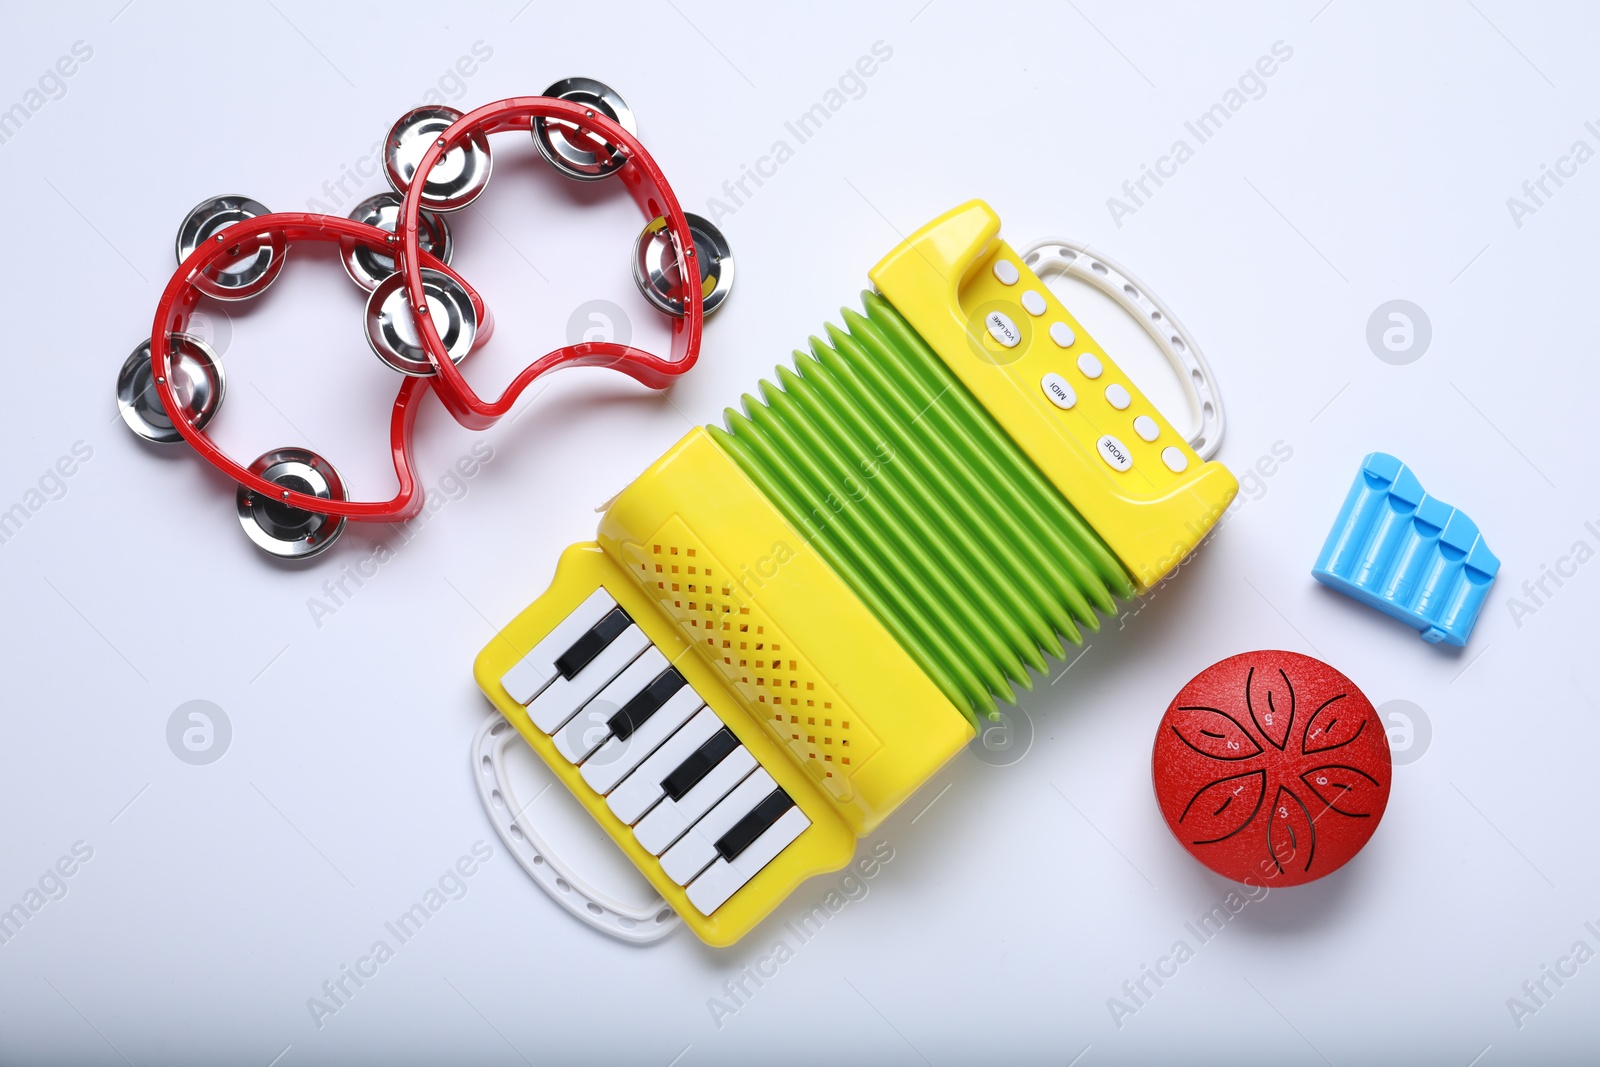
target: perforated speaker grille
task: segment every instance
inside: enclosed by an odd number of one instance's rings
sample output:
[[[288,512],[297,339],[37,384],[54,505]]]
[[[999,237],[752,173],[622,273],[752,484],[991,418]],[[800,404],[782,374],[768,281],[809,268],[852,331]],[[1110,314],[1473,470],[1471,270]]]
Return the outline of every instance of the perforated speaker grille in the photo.
[[[742,697],[758,721],[763,721],[779,742],[791,748],[804,768],[837,799],[846,800],[853,794],[849,781],[855,771],[879,748],[879,740],[857,717],[797,645],[793,644],[749,592],[760,575],[730,572],[711,556],[704,545],[680,519],[671,519],[648,545],[625,546],[639,580]]]

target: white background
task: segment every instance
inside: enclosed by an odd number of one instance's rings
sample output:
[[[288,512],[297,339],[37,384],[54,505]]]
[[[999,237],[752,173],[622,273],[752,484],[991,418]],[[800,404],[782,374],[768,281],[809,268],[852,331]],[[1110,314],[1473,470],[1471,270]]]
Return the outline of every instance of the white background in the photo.
[[[5,676],[0,754],[0,907],[19,901],[80,840],[94,854],[0,951],[0,1060],[10,1063],[679,1062],[1056,1063],[1591,1062],[1600,1051],[1600,962],[1590,962],[1519,1028],[1506,1002],[1600,923],[1594,839],[1599,562],[1534,603],[1520,589],[1600,527],[1592,440],[1600,163],[1588,163],[1517,225],[1506,203],[1600,120],[1594,12],[1484,0],[1407,5],[1345,0],[1228,6],[808,4],[794,10],[690,0],[609,11],[592,4],[388,5],[362,14],[310,0],[200,8],[112,2],[15,6],[0,37],[0,108],[25,100],[41,74],[82,40],[93,56],[0,147],[9,350],[0,509],[19,503],[78,441],[93,455],[0,549]],[[866,270],[905,233],[973,195],[993,203],[1014,246],[1053,232],[1089,240],[1142,275],[1201,339],[1229,402],[1222,460],[1241,473],[1281,442],[1291,451],[1180,576],[1012,713],[1032,747],[1007,767],[964,753],[874,835],[895,857],[854,901],[720,1027],[707,1004],[833,884],[810,882],[740,946],[714,952],[683,933],[644,951],[609,942],[566,916],[512,863],[477,805],[465,749],[489,709],[469,677],[476,650],[545,587],[560,548],[593,533],[594,509],[692,424],[712,421],[863,287]],[[205,196],[237,191],[283,211],[379,191],[381,178],[327,191],[430,89],[468,107],[584,73],[618,87],[686,206],[699,211],[881,40],[894,53],[830,121],[722,224],[739,261],[736,293],[710,325],[700,366],[664,399],[600,370],[568,373],[480,439],[429,403],[418,429],[421,477],[449,503],[371,579],[319,620],[310,601],[396,532],[360,527],[310,567],[275,567],[240,535],[230,486],[184,447],[146,448],[114,420],[113,376],[148,329],[182,215]],[[1331,878],[1254,903],[1119,1028],[1106,1004],[1228,892],[1169,837],[1150,793],[1149,752],[1156,721],[1179,686],[1214,659],[1264,646],[1321,655],[1379,703],[1412,700],[1431,721],[1431,745],[1396,773],[1388,814],[1367,850]],[[230,391],[217,434],[245,460],[278,444],[313,444],[363,496],[388,495],[384,427],[396,380],[365,348],[358,295],[329,256],[300,252],[273,291],[223,320]],[[625,262],[641,219],[619,189],[566,183],[509,135],[494,141],[496,178],[476,209],[456,215],[457,265],[495,307],[501,332],[470,366],[485,391],[564,338],[572,310],[597,297],[626,307],[636,341],[662,348],[666,330],[632,289]],[[1308,571],[1364,453],[1397,453],[1434,493],[1472,514],[1505,564],[1469,648],[1455,654],[1313,583]],[[480,839],[495,856],[320,1029],[307,1003]],[[1155,195],[1117,225],[1106,205],[1280,40],[1293,56]],[[1416,363],[1390,366],[1368,350],[1368,316],[1396,297],[1426,309],[1433,342]],[[223,759],[191,767],[168,750],[167,718],[192,698],[219,704],[233,727]],[[479,439],[495,458],[465,484],[440,478]],[[478,41],[493,54],[467,78],[449,73]],[[554,791],[540,802],[557,822],[576,809]]]

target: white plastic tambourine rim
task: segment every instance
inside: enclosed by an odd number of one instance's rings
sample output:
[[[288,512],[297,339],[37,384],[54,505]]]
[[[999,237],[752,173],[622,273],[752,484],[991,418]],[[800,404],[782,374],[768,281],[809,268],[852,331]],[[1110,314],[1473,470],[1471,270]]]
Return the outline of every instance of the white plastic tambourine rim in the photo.
[[[660,940],[681,927],[681,919],[660,896],[653,904],[640,908],[628,906],[593,886],[551,849],[514,793],[504,765],[505,748],[522,738],[506,719],[496,714],[485,721],[475,734],[472,744],[473,773],[482,804],[500,838],[517,862],[552,899],[590,927],[623,941],[642,945]]]
[[[1168,307],[1130,272],[1087,245],[1063,239],[1041,239],[1023,250],[1023,261],[1043,280],[1050,274],[1062,274],[1088,282],[1111,297],[1143,326],[1176,371],[1198,427],[1188,442],[1200,458],[1210,460],[1220,447],[1225,427],[1224,409],[1216,379],[1198,344]]]

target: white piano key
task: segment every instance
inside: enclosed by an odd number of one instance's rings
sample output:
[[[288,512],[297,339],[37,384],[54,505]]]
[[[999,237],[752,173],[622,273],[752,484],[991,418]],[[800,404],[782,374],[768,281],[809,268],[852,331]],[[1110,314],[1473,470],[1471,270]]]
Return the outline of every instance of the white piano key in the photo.
[[[705,704],[691,686],[685,684],[626,739],[612,736],[584,762],[581,771],[582,777],[597,793],[608,794],[631,771],[649,756]]]
[[[670,665],[664,656],[655,646],[651,645],[617,674],[584,705],[581,711],[557,731],[551,731],[555,747],[570,762],[576,764],[584,760],[610,736],[609,719]]]
[[[710,915],[800,836],[810,825],[810,819],[796,806],[787,811],[731,862],[719,857],[687,887],[687,897],[703,915]]]
[[[677,802],[665,797],[636,823],[634,830],[636,838],[645,849],[654,855],[661,855],[702,815],[732,790],[757,764],[750,751],[741,746],[732,752]]]
[[[547,734],[553,733],[650,646],[649,640],[636,625],[631,625],[571,680],[558,676],[528,704],[528,713],[535,726]],[[559,656],[565,647],[553,654]]]
[[[663,795],[661,781],[722,726],[722,722],[709,707],[700,709],[687,723],[644,760],[609,793],[606,802],[616,816],[626,823],[633,824]]]
[[[661,855],[660,860],[663,869],[678,885],[685,885],[718,857],[715,842],[778,787],[766,769],[758,768],[685,832],[678,842]]]
[[[558,675],[553,662],[616,606],[615,600],[602,588],[595,591],[564,619],[524,657],[502,676],[502,685],[514,700],[525,705],[541,692]]]

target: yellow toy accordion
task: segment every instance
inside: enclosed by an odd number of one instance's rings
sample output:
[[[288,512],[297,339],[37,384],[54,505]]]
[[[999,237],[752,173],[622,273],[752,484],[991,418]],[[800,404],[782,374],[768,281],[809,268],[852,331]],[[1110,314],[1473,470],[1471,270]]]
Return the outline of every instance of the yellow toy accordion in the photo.
[[[845,866],[857,844],[975,736],[976,723],[1082,633],[1168,573],[1211,527],[1238,489],[1227,469],[1199,457],[1003,240],[994,211],[974,200],[933,221],[897,247],[869,273],[876,288],[795,358],[718,426],[692,430],[608,505],[595,540],[568,548],[549,588],[479,653],[474,675],[485,694],[694,932],[713,946],[734,943],[809,877]]]

